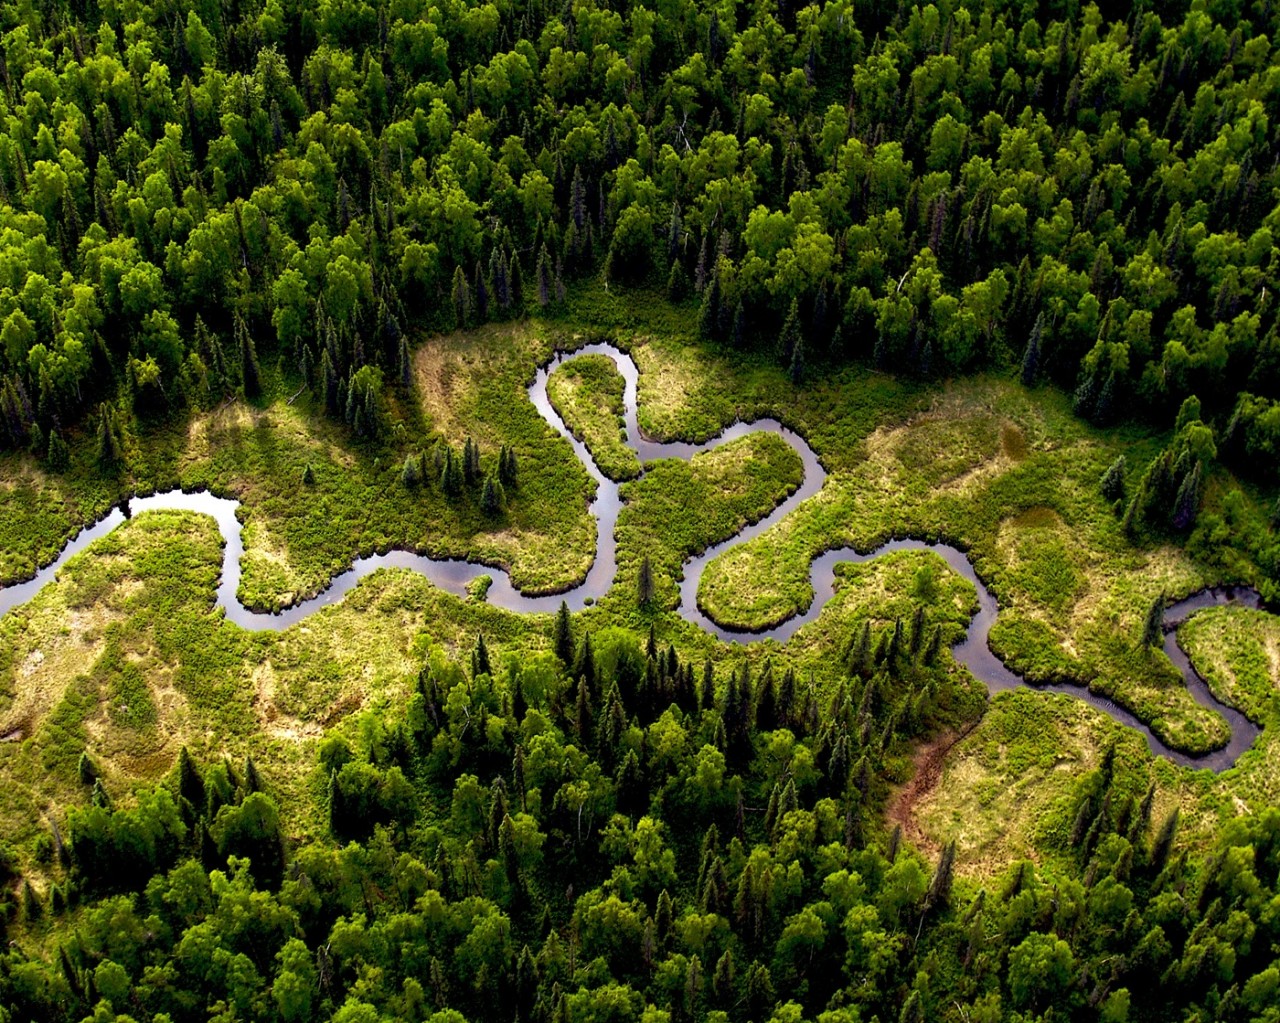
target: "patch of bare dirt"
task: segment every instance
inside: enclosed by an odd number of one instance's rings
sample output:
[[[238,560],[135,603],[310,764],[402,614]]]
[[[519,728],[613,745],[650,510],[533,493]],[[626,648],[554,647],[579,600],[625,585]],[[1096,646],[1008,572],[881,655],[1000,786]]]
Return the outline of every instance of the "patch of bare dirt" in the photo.
[[[941,779],[946,758],[952,749],[977,727],[976,721],[959,730],[949,730],[918,747],[912,757],[914,770],[911,779],[892,796],[886,808],[886,820],[889,825],[901,827],[903,835],[918,848],[934,852],[939,851],[939,844],[927,836],[916,820],[915,811],[918,804],[931,795]]]

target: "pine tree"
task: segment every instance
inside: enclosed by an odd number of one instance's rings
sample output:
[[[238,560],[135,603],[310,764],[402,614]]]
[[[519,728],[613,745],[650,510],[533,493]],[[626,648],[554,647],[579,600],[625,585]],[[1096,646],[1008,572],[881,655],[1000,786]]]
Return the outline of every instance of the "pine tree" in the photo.
[[[471,308],[471,295],[467,277],[461,266],[457,266],[454,271],[451,295],[454,313],[455,327],[460,329],[466,326],[470,316]]]
[[[1172,522],[1177,530],[1188,530],[1195,522],[1198,515],[1200,500],[1201,464],[1198,459],[1191,471],[1185,475],[1179,487],[1175,501]]]
[[[699,320],[699,333],[702,338],[709,340],[717,338],[719,334],[719,323],[721,316],[721,295],[719,279],[718,275],[713,275],[709,285],[704,291]]]
[[[656,597],[656,586],[650,557],[646,555],[642,558],[637,581],[637,592],[638,602],[641,607],[648,607]]]
[[[110,404],[102,403],[99,409],[99,421],[97,433],[97,459],[100,466],[109,469],[119,464],[123,455],[116,427],[114,412]]]
[[[401,474],[401,481],[406,488],[411,490],[416,488],[420,480],[419,473],[419,459],[411,455],[406,457]]]
[[[481,509],[486,515],[495,516],[501,513],[505,507],[505,495],[500,481],[490,475],[485,478],[481,496]]]
[[[240,362],[240,372],[243,391],[246,398],[256,398],[262,394],[261,372],[254,343],[243,318],[237,314],[235,321],[235,330]]]
[[[1024,351],[1021,373],[1021,378],[1024,385],[1030,387],[1035,384],[1039,373],[1044,322],[1043,312],[1037,317]]]
[[[1123,498],[1125,490],[1125,479],[1126,463],[1124,455],[1119,455],[1100,479],[1100,485],[1101,493],[1106,500],[1113,502]]]
[[[573,660],[574,646],[570,614],[566,602],[562,600],[556,615],[553,633],[553,650],[560,661],[567,666]]]
[[[1165,605],[1165,596],[1162,592],[1150,606],[1145,619],[1142,641],[1143,645],[1149,648],[1160,647],[1163,642],[1163,621]]]

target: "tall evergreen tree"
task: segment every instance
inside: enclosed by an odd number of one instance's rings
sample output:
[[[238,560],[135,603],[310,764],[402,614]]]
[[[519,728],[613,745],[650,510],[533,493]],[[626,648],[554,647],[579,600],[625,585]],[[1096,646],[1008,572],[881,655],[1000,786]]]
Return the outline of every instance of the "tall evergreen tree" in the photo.
[[[553,635],[553,649],[558,659],[567,666],[572,662],[574,653],[574,644],[570,614],[566,602],[562,600],[555,619]]]
[[[1163,642],[1163,621],[1166,598],[1162,592],[1152,603],[1149,608],[1145,619],[1142,640],[1143,645],[1150,648],[1159,647]]]
[[[262,385],[261,372],[254,342],[243,317],[237,315],[235,321],[235,330],[240,363],[240,376],[245,398],[256,398],[262,394]]]
[[[1022,359],[1021,378],[1024,385],[1029,387],[1034,385],[1037,381],[1040,369],[1041,353],[1044,325],[1043,313],[1038,315],[1027,342]]]
[[[650,557],[646,554],[642,559],[639,569],[637,581],[637,597],[640,607],[648,607],[656,597],[656,586]]]

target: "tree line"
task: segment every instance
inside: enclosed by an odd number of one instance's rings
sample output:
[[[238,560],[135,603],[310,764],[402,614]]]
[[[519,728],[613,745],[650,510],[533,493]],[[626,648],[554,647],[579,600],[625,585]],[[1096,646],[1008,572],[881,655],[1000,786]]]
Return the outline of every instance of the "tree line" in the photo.
[[[1177,846],[1177,813],[1155,814],[1155,788],[1111,747],[1078,784],[1065,816],[1048,827],[1053,870],[1023,860],[984,882],[956,882],[954,845],[926,859],[880,825],[886,767],[912,737],[974,716],[981,702],[940,660],[929,615],[856,627],[845,644],[843,682],[821,693],[792,670],[691,664],[670,647],[617,628],[582,634],[562,610],[545,654],[505,658],[479,635],[466,664],[432,653],[402,709],[321,742],[314,786],[330,834],[299,844],[288,839],[270,785],[251,760],[198,762],[184,749],[166,781],[115,807],[87,754],[80,765],[89,799],[46,844],[48,887],[11,881],[9,946],[0,957],[0,1002],[13,1019],[313,1020],[462,1022],[466,1020],[766,1023],[872,1020],[1272,1020],[1276,1018],[1280,812],[1238,817],[1202,857]]]
[[[275,366],[363,436],[377,435],[382,387],[408,379],[408,332],[502,319],[563,302],[575,278],[596,274],[699,298],[701,333],[730,345],[772,349],[798,380],[817,362],[853,360],[924,377],[1002,366],[1073,391],[1079,412],[1102,424],[1133,413],[1164,421],[1194,390],[1257,471],[1269,477],[1280,428],[1280,352],[1274,308],[1275,11],[1235,0],[1113,8],[1069,3],[702,3],[504,3],[242,0],[221,6],[165,0],[124,7],[87,0],[3,5],[0,75],[0,439],[63,465],[69,429],[94,416],[106,464],[118,455],[119,420],[258,391]]]

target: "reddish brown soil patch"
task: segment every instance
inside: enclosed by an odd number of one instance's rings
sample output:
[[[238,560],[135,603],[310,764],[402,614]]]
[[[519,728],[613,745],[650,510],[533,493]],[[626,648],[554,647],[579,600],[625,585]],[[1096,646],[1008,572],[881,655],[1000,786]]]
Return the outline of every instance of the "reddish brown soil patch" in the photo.
[[[919,849],[937,852],[939,844],[927,837],[915,819],[915,808],[924,799],[929,796],[939,783],[946,757],[954,746],[970,734],[977,725],[976,720],[958,731],[950,730],[919,746],[913,755],[914,772],[910,780],[891,797],[886,809],[887,825],[901,827],[904,837]]]

